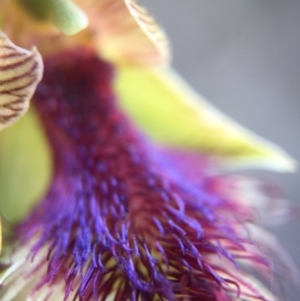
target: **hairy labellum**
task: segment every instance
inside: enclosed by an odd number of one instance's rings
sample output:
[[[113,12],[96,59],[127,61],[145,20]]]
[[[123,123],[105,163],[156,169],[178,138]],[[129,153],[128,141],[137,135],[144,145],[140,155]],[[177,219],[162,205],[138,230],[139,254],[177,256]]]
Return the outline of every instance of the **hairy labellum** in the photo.
[[[63,283],[63,293],[61,300],[119,300],[150,300],[181,300],[222,301],[243,300],[268,300],[244,275],[238,261],[261,266],[267,266],[259,251],[246,237],[245,223],[252,220],[254,214],[245,203],[220,193],[218,187],[222,186],[222,179],[209,175],[207,164],[198,158],[156,148],[139,133],[118,106],[112,90],[113,68],[89,50],[79,49],[56,55],[45,60],[45,74],[35,96],[35,106],[43,124],[53,150],[54,173],[51,185],[45,197],[26,220],[18,228],[17,235],[22,244],[34,241],[28,260],[36,263],[18,275],[31,278],[45,266],[46,270],[30,290],[32,300],[59,300],[50,298],[56,293],[52,290],[59,283]],[[46,256],[40,256],[45,248]],[[38,299],[42,291],[44,298]]]

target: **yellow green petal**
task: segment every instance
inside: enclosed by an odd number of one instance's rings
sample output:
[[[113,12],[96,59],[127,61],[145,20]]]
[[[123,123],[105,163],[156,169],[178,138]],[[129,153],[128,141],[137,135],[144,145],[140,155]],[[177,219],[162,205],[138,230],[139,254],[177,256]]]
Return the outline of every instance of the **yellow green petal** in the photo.
[[[0,253],[1,255],[2,247],[2,229],[1,216],[0,218]]]
[[[15,122],[27,112],[29,106],[29,102],[38,84],[42,77],[43,69],[43,64],[41,56],[35,48],[31,51],[28,51],[15,45],[9,40],[5,34],[0,31],[0,130]]]
[[[165,145],[181,148],[188,148],[200,151],[216,157],[221,160],[222,165],[229,168],[265,168],[277,171],[291,171],[295,169],[295,161],[286,153],[282,149],[242,127],[221,113],[194,91],[173,71],[166,69],[151,69],[120,66],[118,70],[115,84],[121,104],[131,115],[140,127],[155,140]]]
[[[27,215],[31,207],[44,193],[48,186],[51,174],[51,154],[47,142],[41,129],[40,123],[32,109],[18,122],[0,133],[0,212],[4,219],[10,222],[18,220]]]
[[[16,0],[36,19],[42,21],[51,22],[62,32],[67,35],[72,35],[77,33],[87,27],[88,23],[88,19],[84,12],[74,3],[70,0]]]

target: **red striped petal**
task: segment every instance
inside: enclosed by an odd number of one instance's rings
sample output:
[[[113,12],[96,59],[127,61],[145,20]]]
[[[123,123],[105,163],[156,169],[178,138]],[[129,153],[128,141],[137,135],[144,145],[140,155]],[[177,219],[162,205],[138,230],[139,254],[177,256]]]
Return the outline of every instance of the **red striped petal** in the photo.
[[[0,32],[0,129],[1,129],[15,122],[25,114],[29,107],[29,102],[38,84],[42,77],[43,67],[42,59],[38,51],[34,47],[30,52],[13,44],[4,33]]]

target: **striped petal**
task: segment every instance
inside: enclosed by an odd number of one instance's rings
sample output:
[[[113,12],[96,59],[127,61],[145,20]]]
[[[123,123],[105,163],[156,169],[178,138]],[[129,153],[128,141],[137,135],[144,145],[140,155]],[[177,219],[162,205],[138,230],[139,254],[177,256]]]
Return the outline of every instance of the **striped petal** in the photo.
[[[29,107],[29,102],[38,84],[42,77],[43,67],[42,59],[38,51],[34,47],[30,52],[13,44],[4,33],[0,32],[0,130],[14,123],[26,113]]]
[[[170,59],[170,53],[168,40],[163,30],[157,24],[153,17],[142,7],[133,0],[103,0],[97,2],[93,1],[87,6],[88,14],[90,17],[91,23],[98,35],[98,41],[102,56],[115,63],[122,64],[153,65],[165,63]]]
[[[130,67],[119,67],[117,77],[116,86],[122,106],[135,120],[139,126],[143,129],[154,139],[164,144],[182,148],[191,148],[215,156],[221,160],[221,164],[227,168],[264,168],[279,171],[293,171],[296,164],[292,158],[277,146],[256,135],[245,129],[221,113],[188,86],[183,80],[170,70],[146,69]]]
[[[101,57],[105,58],[116,64],[153,65],[157,65],[166,64],[170,59],[170,52],[168,40],[163,30],[159,27],[154,19],[144,8],[137,4],[135,0],[103,0],[99,1],[91,0],[81,1],[59,0],[47,0],[43,1],[33,0],[17,0],[15,6],[13,1],[4,2],[1,6],[3,6],[4,16],[15,16],[12,18],[5,18],[3,25],[11,31],[16,39],[21,41],[23,45],[28,45],[28,41],[34,41],[34,44],[38,43],[40,50],[46,53],[56,51],[52,44],[56,45],[58,41],[48,43],[46,38],[56,38],[60,37],[53,28],[52,24],[63,33],[69,35],[73,35],[79,32],[83,35],[76,35],[73,40],[79,44],[91,44],[95,48],[95,43],[101,53]],[[72,40],[64,40],[65,46]]]

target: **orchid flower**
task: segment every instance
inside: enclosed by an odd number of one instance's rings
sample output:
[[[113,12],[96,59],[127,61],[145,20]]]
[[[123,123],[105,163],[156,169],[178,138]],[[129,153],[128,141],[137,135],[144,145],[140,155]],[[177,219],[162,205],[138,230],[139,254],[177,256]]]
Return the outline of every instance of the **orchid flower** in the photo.
[[[166,35],[146,10],[133,0],[90,0],[74,2],[70,0],[0,0],[0,159],[0,198],[2,221],[4,230],[0,280],[1,301],[126,300],[180,300],[223,301],[246,300],[278,300],[268,287],[269,279],[274,275],[272,253],[277,253],[285,269],[293,272],[290,261],[274,238],[259,226],[259,216],[265,206],[265,213],[278,204],[278,210],[282,209],[280,199],[266,192],[264,184],[244,176],[232,175],[227,171],[243,167],[262,167],[285,172],[294,170],[295,162],[283,150],[243,128],[218,111],[193,90],[169,67],[170,47]],[[253,276],[258,273],[266,280],[260,281]],[[268,215],[261,215],[263,221]]]

